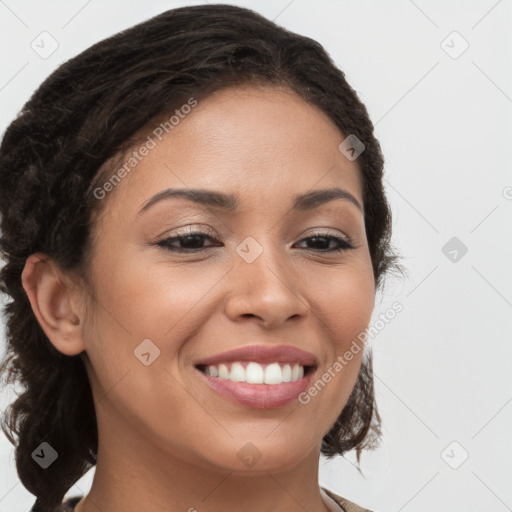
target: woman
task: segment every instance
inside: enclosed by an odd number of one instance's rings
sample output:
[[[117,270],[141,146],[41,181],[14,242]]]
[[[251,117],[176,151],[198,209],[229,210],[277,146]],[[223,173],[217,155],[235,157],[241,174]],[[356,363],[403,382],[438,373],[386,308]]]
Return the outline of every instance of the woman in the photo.
[[[0,274],[2,289],[12,300],[6,305],[7,351],[2,370],[7,382],[18,382],[26,388],[4,415],[3,429],[16,448],[17,471],[24,486],[37,497],[32,511],[187,511],[246,510],[285,511],[366,510],[318,485],[318,459],[372,447],[381,431],[374,400],[371,358],[363,355],[365,334],[383,276],[399,264],[390,246],[391,216],[382,185],[383,159],[366,109],[319,43],[283,29],[250,10],[226,5],[173,9],[98,43],[59,67],[34,94],[5,133],[0,150],[1,246],[6,263]],[[96,468],[91,492],[63,502],[67,490],[95,464]]]

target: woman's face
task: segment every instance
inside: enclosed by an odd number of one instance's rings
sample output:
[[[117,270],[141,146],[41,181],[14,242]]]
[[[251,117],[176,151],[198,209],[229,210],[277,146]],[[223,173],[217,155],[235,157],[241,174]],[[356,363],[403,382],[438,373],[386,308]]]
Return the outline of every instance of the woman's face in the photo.
[[[363,211],[354,203],[363,204],[360,172],[356,162],[345,157],[338,148],[344,137],[328,117],[289,90],[255,86],[222,90],[195,105],[161,140],[151,133],[155,145],[105,199],[107,207],[96,228],[90,279],[95,298],[84,336],[88,371],[93,386],[101,440],[116,436],[142,451],[155,444],[159,451],[205,467],[254,472],[293,467],[308,454],[319,451],[321,442],[346,403],[356,381],[363,351],[359,351],[342,370],[334,371],[334,363],[368,325],[374,304],[374,278],[365,232]],[[270,348],[281,346],[295,347],[312,355],[317,366],[293,384],[225,384],[231,395],[218,391],[211,381],[220,377],[206,377],[195,365],[224,352],[255,346]],[[154,197],[171,189],[199,189],[233,197],[237,205],[196,201],[180,195]],[[260,369],[277,362],[267,374],[290,379],[285,364],[296,360],[296,355],[283,353],[251,367],[250,378],[258,379]],[[337,187],[351,196],[303,202],[301,207],[294,206],[297,197]],[[320,391],[308,401],[297,399],[298,391],[310,388],[320,378]],[[258,362],[261,354],[235,356],[245,371],[248,361]],[[259,459],[252,470],[242,456],[249,454]],[[330,371],[331,379],[326,385],[321,376]]]

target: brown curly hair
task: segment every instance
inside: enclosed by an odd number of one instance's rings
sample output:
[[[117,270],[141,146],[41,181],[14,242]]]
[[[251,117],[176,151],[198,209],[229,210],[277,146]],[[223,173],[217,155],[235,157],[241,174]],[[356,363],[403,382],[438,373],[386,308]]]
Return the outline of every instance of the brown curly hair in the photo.
[[[161,115],[181,105],[184,98],[202,99],[222,88],[256,82],[288,87],[327,114],[345,135],[353,134],[365,144],[365,150],[357,159],[362,174],[365,226],[376,286],[381,286],[383,274],[400,267],[390,244],[391,214],[383,189],[383,157],[365,106],[319,42],[286,30],[249,9],[219,4],[177,8],[163,13],[100,42],[60,66],[38,88],[6,130],[0,148],[0,248],[5,264],[0,273],[0,288],[11,300],[4,306],[7,349],[0,371],[7,383],[21,384],[23,391],[4,413],[1,427],[14,447],[18,474],[24,486],[37,497],[37,507],[45,512],[60,504],[67,490],[96,463],[98,443],[95,409],[87,373],[81,357],[64,355],[53,346],[39,325],[21,283],[21,274],[28,256],[39,251],[53,258],[63,270],[75,273],[87,281],[87,264],[90,256],[92,223],[104,201],[97,201],[92,194],[108,163],[133,143],[133,137]],[[348,403],[322,442],[321,452],[329,458],[355,448],[358,456],[380,435],[380,419],[375,404],[371,355],[363,363]],[[45,440],[59,453],[58,463],[43,470],[30,455]]]

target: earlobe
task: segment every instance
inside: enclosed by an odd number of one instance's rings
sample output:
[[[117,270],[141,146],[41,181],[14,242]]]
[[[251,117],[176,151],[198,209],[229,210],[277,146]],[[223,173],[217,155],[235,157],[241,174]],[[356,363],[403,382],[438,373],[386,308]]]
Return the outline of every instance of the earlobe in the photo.
[[[21,276],[22,284],[30,302],[33,312],[46,335],[57,350],[67,355],[75,355],[85,350],[84,341],[82,335],[82,320],[79,311],[75,311],[73,297],[74,291],[65,278],[55,261],[47,255],[37,253],[30,255],[27,259]]]

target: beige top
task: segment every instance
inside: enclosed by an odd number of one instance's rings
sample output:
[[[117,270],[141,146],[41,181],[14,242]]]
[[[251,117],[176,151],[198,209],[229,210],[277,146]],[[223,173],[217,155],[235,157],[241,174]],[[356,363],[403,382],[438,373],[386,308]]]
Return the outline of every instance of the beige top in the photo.
[[[363,508],[354,503],[347,500],[337,495],[331,491],[322,487],[320,488],[322,496],[325,498],[325,504],[329,507],[331,512],[373,512],[368,509]]]
[[[361,507],[337,495],[331,491],[320,486],[320,491],[325,503],[329,508],[330,512],[373,512]],[[65,499],[57,512],[73,512],[77,503],[84,497],[81,495]],[[33,507],[30,512],[37,512],[37,508]]]

